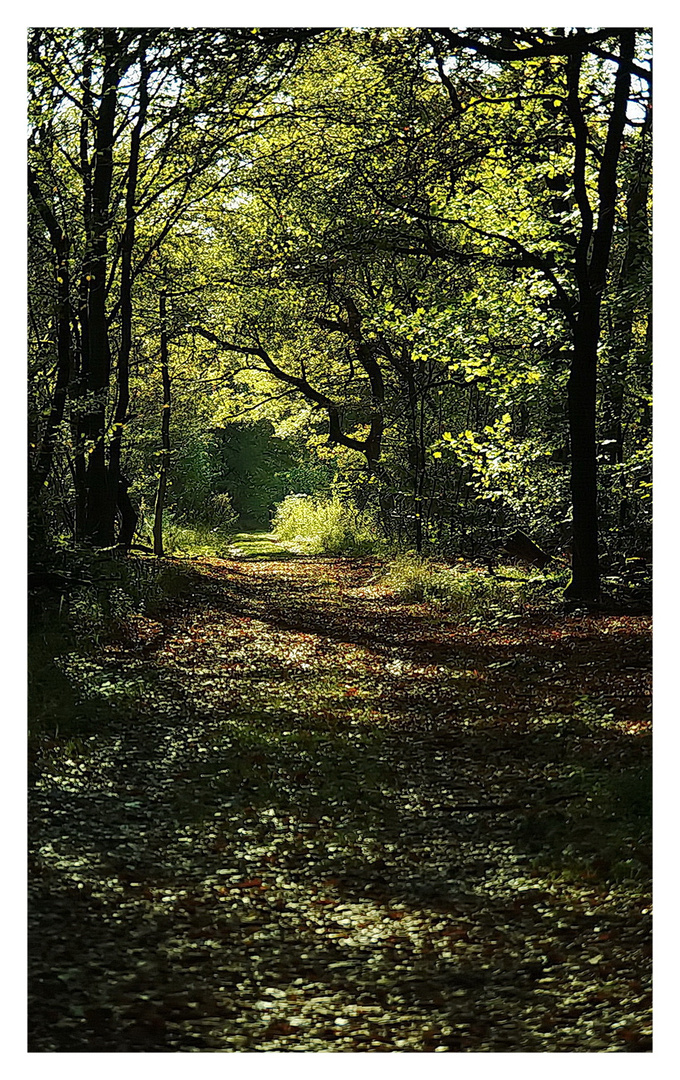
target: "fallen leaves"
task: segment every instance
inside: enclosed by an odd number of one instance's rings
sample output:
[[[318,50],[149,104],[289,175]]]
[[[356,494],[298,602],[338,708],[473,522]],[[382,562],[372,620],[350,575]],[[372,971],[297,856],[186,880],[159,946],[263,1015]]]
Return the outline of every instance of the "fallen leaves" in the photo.
[[[650,1048],[648,839],[640,765],[648,756],[648,620],[642,617],[559,617],[530,612],[510,629],[468,627],[425,605],[392,605],[371,578],[375,568],[348,560],[307,560],[252,564],[213,560],[196,563],[195,592],[154,623],[137,619],[129,640],[115,640],[88,668],[73,655],[64,670],[100,725],[60,753],[58,740],[48,749],[31,798],[31,1049],[44,1052],[271,1051],[646,1051]],[[502,814],[473,807],[506,807]]]

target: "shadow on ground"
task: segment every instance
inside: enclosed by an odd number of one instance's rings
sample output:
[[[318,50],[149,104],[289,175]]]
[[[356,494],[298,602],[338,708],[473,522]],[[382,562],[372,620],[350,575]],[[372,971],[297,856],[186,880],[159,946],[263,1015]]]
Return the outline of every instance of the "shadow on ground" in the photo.
[[[647,848],[637,820],[646,807],[643,781],[635,808],[625,802],[645,741],[603,715],[613,654],[639,683],[642,638],[574,621],[554,640],[552,623],[512,631],[522,642],[469,634],[424,610],[391,610],[362,592],[371,568],[347,562],[298,561],[289,568],[254,564],[246,557],[240,565],[211,563],[197,574],[194,594],[162,619],[131,625],[127,639],[110,644],[89,672],[76,663],[62,671],[82,712],[79,734],[44,758],[31,798],[30,1050],[42,1052],[308,1051],[645,1051],[650,1049]],[[643,708],[638,689],[623,711]],[[523,667],[504,666],[519,654]]]

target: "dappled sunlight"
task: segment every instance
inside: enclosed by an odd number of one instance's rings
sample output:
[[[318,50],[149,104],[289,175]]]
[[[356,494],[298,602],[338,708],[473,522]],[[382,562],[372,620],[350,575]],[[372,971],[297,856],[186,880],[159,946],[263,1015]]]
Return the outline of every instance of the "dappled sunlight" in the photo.
[[[299,1052],[650,1052],[652,452],[652,31],[633,27],[32,27],[28,29],[27,444],[24,454],[28,484],[29,1051],[34,1053]]]
[[[634,767],[646,745],[642,728],[621,727],[616,708],[645,709],[640,663],[643,620],[577,619],[535,627],[531,620],[484,632],[426,604],[385,606],[364,585],[375,574],[375,564],[327,559],[259,563],[244,559],[193,561],[193,590],[159,617],[130,619],[127,638],[115,637],[82,666],[74,654],[61,662],[77,700],[100,726],[96,738],[74,738],[67,752],[46,758],[34,791],[33,958],[34,1016],[47,1050],[54,1016],[59,1018],[59,1049],[122,1050],[539,1050],[607,1049],[615,1021],[628,1038],[647,1039],[647,991],[640,975],[648,966],[647,848],[626,834],[626,815],[647,813],[645,786],[631,787]],[[613,650],[638,687],[612,707],[606,671]]]

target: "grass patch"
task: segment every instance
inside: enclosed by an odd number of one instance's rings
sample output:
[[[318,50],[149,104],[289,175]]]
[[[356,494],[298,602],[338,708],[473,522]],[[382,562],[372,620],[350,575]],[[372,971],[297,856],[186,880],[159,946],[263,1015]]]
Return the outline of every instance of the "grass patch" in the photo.
[[[298,547],[292,543],[282,544],[273,534],[262,532],[247,532],[234,534],[229,549],[229,557],[241,560],[265,562],[270,561],[282,561],[298,557],[302,554]]]
[[[381,581],[393,598],[404,603],[428,601],[440,602],[450,612],[469,615],[489,610],[490,604],[506,609],[517,605],[517,585],[498,581],[483,570],[460,569],[413,556],[404,556],[396,559],[389,564]]]
[[[277,509],[273,524],[276,538],[284,542],[292,542],[307,554],[344,555],[361,556],[375,553],[380,548],[380,539],[372,516],[335,496],[330,499],[296,495],[287,497]]]
[[[380,581],[395,600],[406,603],[427,601],[438,603],[450,613],[473,619],[481,619],[487,625],[496,618],[518,616],[528,604],[549,600],[554,591],[562,585],[562,575],[527,575],[526,571],[513,566],[500,567],[497,576],[482,568],[458,567],[411,555],[405,555],[392,560],[387,566]]]
[[[202,525],[188,525],[170,519],[165,523],[163,533],[164,549],[166,554],[179,557],[205,556],[210,557],[227,558],[234,534],[233,529],[227,527]]]

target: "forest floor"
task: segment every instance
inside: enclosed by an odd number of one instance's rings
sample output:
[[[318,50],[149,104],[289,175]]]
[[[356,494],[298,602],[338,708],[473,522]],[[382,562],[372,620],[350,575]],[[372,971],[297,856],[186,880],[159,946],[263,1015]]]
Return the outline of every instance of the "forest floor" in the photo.
[[[650,618],[527,610],[512,622],[487,626],[454,618],[433,604],[397,604],[386,593],[372,560],[297,557],[262,535],[237,538],[228,558],[191,561],[191,590],[153,617],[133,616],[95,651],[62,655],[59,668],[71,687],[83,730],[45,745],[30,790],[30,1050],[40,1052],[547,1052],[648,1052],[650,1048]]]

